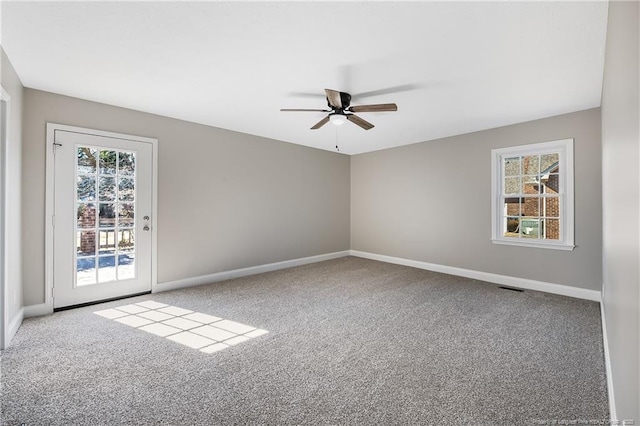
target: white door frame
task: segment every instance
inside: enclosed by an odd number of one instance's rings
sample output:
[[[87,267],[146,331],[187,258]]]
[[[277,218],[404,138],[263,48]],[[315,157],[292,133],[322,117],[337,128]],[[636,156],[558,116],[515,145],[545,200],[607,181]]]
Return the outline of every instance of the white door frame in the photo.
[[[153,147],[152,164],[152,218],[154,218],[151,228],[152,245],[151,250],[151,290],[155,293],[157,286],[157,221],[158,140],[153,138],[116,133],[47,122],[46,127],[46,184],[45,207],[45,300],[43,308],[37,310],[39,314],[47,314],[53,312],[54,261],[53,257],[54,251],[54,228],[53,223],[55,195],[55,185],[54,138],[56,130],[123,139],[134,141],[150,143]]]

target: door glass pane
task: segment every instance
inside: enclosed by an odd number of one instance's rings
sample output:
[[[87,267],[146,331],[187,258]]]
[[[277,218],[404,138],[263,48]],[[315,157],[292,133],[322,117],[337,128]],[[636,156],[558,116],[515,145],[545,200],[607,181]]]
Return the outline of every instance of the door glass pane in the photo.
[[[100,174],[114,175],[116,172],[117,152],[115,151],[102,150],[100,153]]]
[[[93,284],[97,283],[96,278],[95,257],[90,257],[86,258],[78,258],[76,264],[77,274],[76,281],[78,286]]]
[[[130,279],[135,277],[135,269],[134,254],[124,254],[118,256],[118,278],[122,280],[123,279]]]
[[[134,178],[119,177],[119,201],[133,201],[135,192],[134,183]]]
[[[115,177],[109,177],[101,176],[99,180],[99,197],[100,201],[115,201]]]
[[[77,231],[76,234],[76,252],[78,256],[90,256],[95,255],[95,231]]]
[[[77,147],[77,172],[80,173],[94,174],[96,171],[96,156],[97,150],[93,148],[83,147]]]
[[[77,208],[77,228],[95,228],[96,220],[96,209],[94,203],[78,203]]]
[[[100,203],[99,220],[99,225],[101,228],[106,227],[115,227],[115,204],[111,203]]]
[[[113,281],[116,280],[115,256],[105,256],[98,258],[99,267],[98,274],[98,282],[102,283],[103,282]]]
[[[108,254],[115,254],[115,246],[116,248],[115,242],[116,230],[100,230],[99,235],[99,255]]]
[[[119,152],[119,169],[118,173],[121,175],[133,175],[135,170],[135,153],[131,152]]]
[[[120,229],[118,232],[118,249],[120,253],[127,252],[132,252],[134,249],[134,229]]]
[[[82,175],[77,177],[77,201],[94,201],[96,196],[95,182],[95,176],[86,175]]]
[[[118,216],[118,227],[132,227],[134,224],[134,204],[130,203],[119,203]]]

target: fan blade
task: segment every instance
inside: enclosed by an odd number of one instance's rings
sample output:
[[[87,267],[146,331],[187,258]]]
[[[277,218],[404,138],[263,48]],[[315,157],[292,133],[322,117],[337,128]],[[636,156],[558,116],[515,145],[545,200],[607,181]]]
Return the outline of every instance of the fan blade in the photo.
[[[346,116],[348,120],[359,126],[365,130],[368,130],[374,127],[374,125],[359,117],[355,115],[351,114]]]
[[[381,104],[363,105],[350,107],[349,110],[355,113],[364,112],[376,112],[393,111],[397,111],[397,105],[394,103],[387,104]]]
[[[333,107],[341,109],[342,107],[342,101],[340,92],[330,89],[325,89],[325,92],[330,105]]]
[[[327,116],[321,120],[312,127],[310,128],[314,130],[320,128],[328,122],[330,121],[329,116]]]
[[[280,109],[280,111],[287,112],[293,112],[291,111],[298,112],[331,112],[331,110],[317,109]]]

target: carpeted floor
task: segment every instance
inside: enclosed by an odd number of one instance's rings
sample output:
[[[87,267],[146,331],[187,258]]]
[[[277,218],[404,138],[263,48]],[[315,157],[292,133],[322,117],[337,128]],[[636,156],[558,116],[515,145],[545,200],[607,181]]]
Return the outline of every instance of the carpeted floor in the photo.
[[[501,425],[542,424],[563,421],[608,419],[608,412],[599,305],[593,302],[535,292],[514,292],[483,282],[352,257],[329,261],[177,291],[142,296],[25,320],[10,346],[1,356],[2,420],[5,425],[103,425],[352,424]],[[244,324],[268,332],[211,354],[94,313],[150,300]]]

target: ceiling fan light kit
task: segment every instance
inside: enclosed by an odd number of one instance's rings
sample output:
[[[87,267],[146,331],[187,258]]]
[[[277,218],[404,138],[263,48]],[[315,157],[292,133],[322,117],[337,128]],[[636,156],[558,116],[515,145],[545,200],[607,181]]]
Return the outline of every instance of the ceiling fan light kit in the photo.
[[[330,114],[330,122],[336,126],[340,126],[344,124],[347,120],[347,116],[346,115],[334,113],[335,114]]]
[[[286,112],[292,111],[307,112],[326,112],[330,114],[311,127],[312,131],[320,128],[330,121],[335,125],[342,125],[344,122],[349,121],[357,125],[367,131],[375,126],[354,113],[367,112],[378,112],[397,111],[397,105],[394,103],[354,106],[350,106],[351,94],[330,89],[325,89],[326,99],[330,110],[322,109],[280,109]]]

